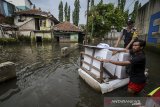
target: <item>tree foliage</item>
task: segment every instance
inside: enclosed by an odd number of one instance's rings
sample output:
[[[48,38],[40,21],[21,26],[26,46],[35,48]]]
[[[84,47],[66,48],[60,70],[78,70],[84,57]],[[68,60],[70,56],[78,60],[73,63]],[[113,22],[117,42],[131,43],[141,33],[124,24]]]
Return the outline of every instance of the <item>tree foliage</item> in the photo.
[[[59,5],[59,21],[62,22],[63,22],[63,2],[61,1]]]
[[[65,21],[67,21],[68,13],[68,6],[67,2],[66,2],[64,10],[65,16]]]
[[[74,5],[75,9],[74,7],[74,10],[72,14],[73,20],[73,22],[77,27],[79,22],[79,18],[80,6],[80,1],[79,0],[75,0]]]
[[[95,6],[94,5],[94,0],[91,0],[91,7]]]
[[[128,17],[128,10],[124,12],[121,11],[118,7],[114,7],[114,5],[110,3],[108,4],[103,4],[99,3],[99,4],[90,9],[89,14],[89,32],[91,32],[91,33],[94,37],[98,37],[103,36],[108,32],[111,30],[111,26],[115,26],[117,30],[121,30],[124,25],[126,21],[125,21]]]
[[[68,13],[67,17],[67,21],[71,22],[70,21],[70,5],[68,8],[68,12],[67,15]]]
[[[126,3],[126,0],[118,0],[118,8],[123,12],[124,12],[124,8]]]
[[[135,21],[138,11],[138,10],[141,6],[141,2],[140,4],[138,0],[137,0],[134,5],[134,9],[132,13],[130,14],[131,18],[131,20]]]

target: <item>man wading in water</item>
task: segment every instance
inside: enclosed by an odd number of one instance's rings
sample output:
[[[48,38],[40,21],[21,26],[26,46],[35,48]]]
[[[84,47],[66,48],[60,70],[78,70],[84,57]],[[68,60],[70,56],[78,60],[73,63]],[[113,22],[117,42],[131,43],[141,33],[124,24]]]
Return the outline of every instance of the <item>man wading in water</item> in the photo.
[[[111,63],[117,65],[124,66],[128,66],[129,76],[130,80],[128,86],[128,92],[132,94],[136,94],[140,92],[144,87],[146,83],[146,79],[145,74],[144,75],[145,69],[146,59],[145,54],[143,50],[145,46],[146,42],[142,40],[136,40],[133,42],[132,49],[130,50],[125,49],[122,51],[117,51],[120,52],[126,52],[130,53],[130,57],[129,61],[114,61],[107,59],[100,60],[107,63]]]

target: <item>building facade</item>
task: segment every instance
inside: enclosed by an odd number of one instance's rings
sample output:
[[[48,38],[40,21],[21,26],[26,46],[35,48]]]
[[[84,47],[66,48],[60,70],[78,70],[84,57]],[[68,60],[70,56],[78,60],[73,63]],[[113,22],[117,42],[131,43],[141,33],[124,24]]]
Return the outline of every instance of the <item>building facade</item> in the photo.
[[[160,43],[160,0],[151,0],[143,6],[138,10],[138,13],[136,19],[135,26],[136,26],[138,31],[141,36],[142,37],[149,43],[153,44],[154,45],[159,45]]]
[[[65,22],[60,23],[54,26],[54,32],[55,38],[56,38],[58,42],[64,42],[62,43],[71,42],[79,42],[82,38],[82,30],[78,27],[74,25],[69,22],[65,21]]]
[[[54,36],[53,34],[53,30],[52,30],[54,25],[60,22],[54,17],[54,16],[47,12],[42,11],[37,9],[30,9],[32,10],[28,10],[17,12],[16,13],[14,18],[14,22],[17,27],[18,25],[19,31],[19,35],[22,36],[27,36],[32,38],[32,40],[34,40],[38,42],[38,41],[42,41],[46,39],[47,39],[51,40]]]

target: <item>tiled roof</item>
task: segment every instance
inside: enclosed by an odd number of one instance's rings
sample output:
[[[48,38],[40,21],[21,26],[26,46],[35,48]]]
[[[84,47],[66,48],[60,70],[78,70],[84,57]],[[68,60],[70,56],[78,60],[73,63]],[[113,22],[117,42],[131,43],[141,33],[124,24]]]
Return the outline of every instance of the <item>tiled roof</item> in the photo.
[[[28,10],[25,10],[16,12],[17,15],[43,15],[47,16],[49,14],[46,12],[44,12],[38,9],[32,9]]]
[[[16,15],[20,15],[31,16],[38,16],[47,17],[54,21],[56,22],[54,23],[59,23],[59,22],[53,15],[48,12],[42,11],[38,9],[29,9],[31,10],[27,10],[15,12]]]
[[[65,22],[60,23],[54,26],[54,31],[58,31],[71,32],[82,32],[81,29],[80,29],[76,26],[72,24],[69,22],[65,21]]]

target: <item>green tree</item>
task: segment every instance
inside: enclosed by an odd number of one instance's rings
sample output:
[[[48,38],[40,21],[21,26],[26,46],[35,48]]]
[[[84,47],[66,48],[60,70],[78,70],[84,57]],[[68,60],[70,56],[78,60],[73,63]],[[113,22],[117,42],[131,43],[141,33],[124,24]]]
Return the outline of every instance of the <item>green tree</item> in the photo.
[[[64,10],[65,16],[65,21],[67,21],[68,13],[68,6],[67,2],[66,2]]]
[[[103,36],[108,32],[111,30],[111,26],[115,26],[117,30],[121,30],[121,29],[123,26],[125,22],[124,18],[125,20],[124,13],[123,15],[121,11],[120,11],[118,7],[114,7],[114,5],[110,3],[108,4],[99,4],[95,6],[89,11],[89,31],[93,36],[94,37],[99,37]]]
[[[59,21],[62,22],[63,22],[63,2],[61,1],[59,5]]]
[[[103,4],[103,0],[100,0],[99,4]]]
[[[70,21],[70,5],[68,8],[68,12],[67,21],[71,22]]]
[[[94,5],[94,0],[91,0],[91,7],[95,6]]]
[[[139,3],[138,9],[141,8],[141,3]]]
[[[123,13],[124,9],[124,8],[126,4],[126,0],[118,0],[118,7]]]
[[[139,1],[137,0],[134,5],[134,9],[132,13],[130,14],[131,16],[131,20],[135,21],[138,11],[139,5]]]
[[[80,6],[80,1],[79,0],[75,0],[74,4],[74,8],[75,7],[72,15],[73,19],[73,22],[77,27],[79,22],[79,18]]]

